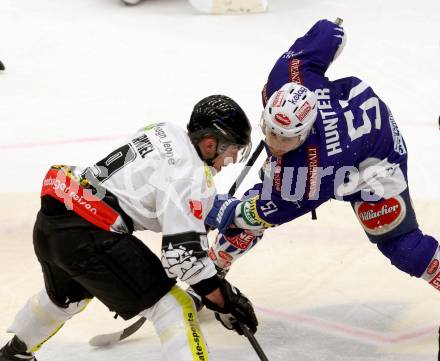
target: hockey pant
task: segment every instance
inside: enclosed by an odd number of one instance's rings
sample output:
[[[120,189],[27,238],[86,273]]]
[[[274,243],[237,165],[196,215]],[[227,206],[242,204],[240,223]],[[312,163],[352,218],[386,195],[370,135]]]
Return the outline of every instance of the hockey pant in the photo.
[[[54,199],[42,198],[42,207],[37,216],[33,236],[35,252],[42,268],[46,290],[31,298],[18,314],[9,330],[16,333],[26,344],[31,351],[36,350],[62,326],[64,322],[80,311],[91,298],[96,297],[110,309],[126,319],[136,316],[142,311],[153,306],[171,290],[176,281],[167,277],[160,260],[142,241],[129,234],[120,234],[102,230],[89,223],[64,207],[58,207],[60,203]]]
[[[398,195],[381,201],[376,203],[356,202],[352,204],[356,214],[368,237],[391,262],[396,267],[402,271],[412,276],[424,279],[437,289],[440,290],[440,257],[439,244],[437,240],[431,236],[423,234],[419,228],[408,190],[408,188]]]
[[[110,309],[125,319],[136,316],[140,312],[152,306],[172,288],[176,281],[167,277],[160,260],[142,241],[130,234],[121,234],[102,230],[86,221],[71,211],[57,209],[58,201],[50,198],[42,198],[42,208],[38,214],[33,233],[35,253],[42,267],[46,290],[52,301],[59,307],[67,307],[70,303],[96,297]]]

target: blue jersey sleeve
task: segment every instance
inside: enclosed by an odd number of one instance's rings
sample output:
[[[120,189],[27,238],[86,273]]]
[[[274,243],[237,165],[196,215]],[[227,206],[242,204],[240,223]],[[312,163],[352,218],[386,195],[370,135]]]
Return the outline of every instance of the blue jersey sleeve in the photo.
[[[307,146],[282,158],[268,157],[260,172],[261,182],[255,185],[246,192],[237,208],[235,222],[238,227],[246,229],[255,229],[268,228],[288,222],[309,212],[331,198],[333,186],[333,175],[325,176],[319,179],[320,195],[316,192],[318,184],[314,183],[314,168],[310,162],[306,160],[306,156],[310,160],[312,151]]]
[[[261,191],[260,193],[248,198],[244,198],[238,207],[238,211],[234,221],[238,227],[252,230],[269,228],[280,225],[295,219],[313,210],[329,199],[327,198],[320,198],[316,200],[305,199],[293,200],[285,200],[280,193],[273,192],[270,199],[265,199]]]
[[[303,79],[307,72],[309,77],[314,74],[322,78],[333,60],[339,48],[343,42],[344,33],[342,28],[334,23],[327,20],[320,20],[302,37],[298,38],[290,48],[278,59],[269,75],[268,80],[263,90],[263,104],[265,104],[271,95],[287,82],[296,82],[304,85]]]

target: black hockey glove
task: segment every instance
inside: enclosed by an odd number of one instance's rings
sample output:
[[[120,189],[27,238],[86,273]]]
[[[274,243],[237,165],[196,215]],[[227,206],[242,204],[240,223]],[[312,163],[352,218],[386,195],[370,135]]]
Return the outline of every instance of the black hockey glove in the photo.
[[[213,303],[203,296],[202,300],[206,307],[214,311],[216,319],[227,329],[234,330],[241,335],[244,334],[238,322],[240,322],[248,327],[251,332],[255,333],[257,329],[258,323],[252,304],[248,298],[242,294],[239,290],[224,279],[221,279],[220,289],[223,295],[225,302],[224,307],[220,308],[217,304]]]

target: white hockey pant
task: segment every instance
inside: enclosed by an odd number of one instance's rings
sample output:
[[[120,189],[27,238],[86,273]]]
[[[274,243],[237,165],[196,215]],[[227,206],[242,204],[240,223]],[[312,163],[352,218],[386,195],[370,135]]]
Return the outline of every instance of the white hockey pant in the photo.
[[[80,312],[86,307],[90,300],[86,300],[76,303],[72,303],[66,308],[60,308],[51,301],[45,289],[28,299],[24,306],[16,315],[12,325],[8,328],[7,332],[13,333],[19,337],[28,347],[27,351],[32,352],[36,351],[64,325],[64,323],[74,315]]]
[[[197,314],[193,301],[181,288],[175,286],[153,306],[141,312],[139,315],[145,317],[152,322],[161,341],[163,360],[170,361],[209,361],[208,350],[198,323]]]

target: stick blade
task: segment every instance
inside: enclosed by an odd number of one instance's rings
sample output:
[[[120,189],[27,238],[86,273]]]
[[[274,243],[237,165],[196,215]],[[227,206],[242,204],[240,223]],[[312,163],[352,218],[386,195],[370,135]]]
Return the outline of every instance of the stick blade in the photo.
[[[102,347],[109,346],[118,342],[130,336],[138,330],[146,321],[146,317],[141,317],[134,323],[121,331],[112,333],[99,335],[95,336],[89,340],[89,345],[96,347]]]
[[[93,337],[89,340],[89,344],[94,347],[102,347],[109,346],[116,343],[121,340],[122,331],[117,332],[113,333],[98,335]]]

